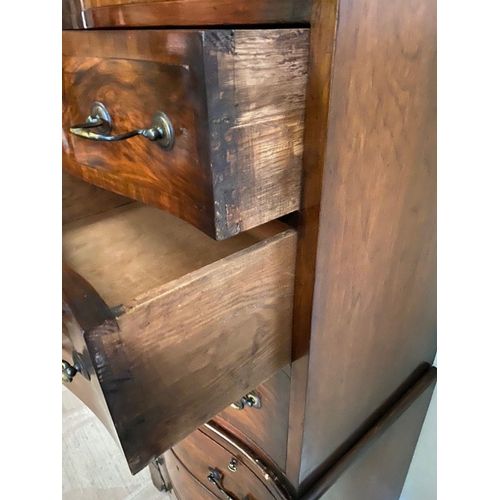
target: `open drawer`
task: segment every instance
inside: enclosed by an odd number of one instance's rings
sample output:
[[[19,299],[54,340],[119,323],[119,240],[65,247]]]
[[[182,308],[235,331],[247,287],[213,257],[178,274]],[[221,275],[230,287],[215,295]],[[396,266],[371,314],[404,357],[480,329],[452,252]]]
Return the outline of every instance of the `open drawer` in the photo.
[[[222,242],[216,242],[189,224],[153,207],[134,202],[64,224],[63,229],[63,354],[65,362],[67,386],[94,411],[122,447],[132,473],[136,472],[250,390],[260,384],[290,362],[293,290],[296,244],[296,233],[283,223],[275,221]]]
[[[308,64],[309,32],[306,28],[288,29],[88,30],[63,32],[63,165],[66,171],[95,185],[166,211],[188,222],[217,240],[222,240],[297,210],[300,204],[305,103]]]

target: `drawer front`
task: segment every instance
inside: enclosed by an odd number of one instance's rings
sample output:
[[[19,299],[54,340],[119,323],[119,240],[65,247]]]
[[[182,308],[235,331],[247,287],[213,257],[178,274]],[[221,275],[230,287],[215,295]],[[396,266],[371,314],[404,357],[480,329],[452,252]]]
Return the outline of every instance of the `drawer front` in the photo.
[[[261,500],[269,500],[283,497],[281,492],[275,488],[276,484],[269,479],[266,485],[265,474],[254,473],[249,467],[248,459],[240,448],[234,447],[230,441],[225,441],[225,448],[201,430],[197,430],[177,445],[172,448],[171,453],[189,472],[197,480],[215,496],[222,500],[227,499],[220,491],[219,486],[236,499],[253,498]],[[207,479],[216,470],[214,478],[218,485]],[[183,497],[181,491],[179,496]]]
[[[309,34],[307,29],[274,30],[218,30],[196,31],[149,30],[131,31],[71,31],[63,33],[63,164],[66,170],[96,185],[165,210],[183,219],[216,239],[223,239],[299,209],[302,145]],[[70,132],[71,127],[85,122],[95,102],[101,103],[108,112],[112,124],[110,132],[103,126],[84,130],[105,135],[118,135],[140,128],[150,128],[154,114],[159,111],[165,113],[172,125],[173,147],[167,150],[141,136],[115,142],[91,140],[79,136],[82,130]]]
[[[112,325],[115,323],[112,313],[101,298],[89,284],[89,283],[63,263],[62,318],[62,343],[63,381],[78,398],[100,419],[117,443],[119,443],[118,437],[113,420],[109,412],[103,392],[85,340],[85,331],[94,331],[104,324]],[[68,375],[68,370],[77,371]]]
[[[167,468],[177,500],[213,500],[217,499],[206,486],[199,482],[177,458],[171,451],[164,454],[165,466]]]
[[[63,268],[63,304],[65,360],[82,368],[67,386],[95,411],[121,445],[131,470],[135,472],[217,414],[248,391],[262,383],[290,362],[294,267],[297,234],[280,223],[273,223],[221,242],[215,242],[188,224],[166,213],[145,205],[133,203],[65,225],[63,231],[63,258],[73,269]]]
[[[188,33],[159,32],[151,34],[142,32],[102,33],[71,32],[63,34],[63,166],[72,173],[96,185],[149,204],[162,208],[209,233],[213,224],[213,204],[207,150],[208,131],[203,82],[201,34],[196,32]],[[71,125],[84,123],[94,102],[101,102],[109,112],[112,120],[112,135],[150,126],[152,115],[158,111],[166,112],[174,127],[175,145],[169,152],[140,136],[114,143],[91,141],[75,136],[69,132]],[[150,45],[163,49],[146,49]]]
[[[260,408],[243,405],[241,411],[233,406],[227,408],[217,416],[216,421],[223,426],[230,424],[229,430],[237,433],[238,437],[246,442],[253,448],[255,446],[269,457],[281,470],[285,472],[288,429],[289,398],[290,390],[290,377],[285,371],[281,370],[252,392],[260,399]]]
[[[241,2],[241,0],[179,0],[172,1],[154,0],[146,3],[142,0],[63,0],[63,29],[75,28],[122,27],[139,26],[143,27],[160,26],[205,26],[212,25],[229,24],[243,25],[256,24],[307,23],[310,19],[312,0],[254,0],[250,2]]]

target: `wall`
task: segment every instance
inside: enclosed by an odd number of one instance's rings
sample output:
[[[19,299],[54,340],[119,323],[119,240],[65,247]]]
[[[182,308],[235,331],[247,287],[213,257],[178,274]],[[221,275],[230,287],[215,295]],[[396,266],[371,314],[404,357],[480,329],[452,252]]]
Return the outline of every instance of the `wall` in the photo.
[[[434,392],[414,455],[400,499],[401,500],[437,500],[437,387]]]

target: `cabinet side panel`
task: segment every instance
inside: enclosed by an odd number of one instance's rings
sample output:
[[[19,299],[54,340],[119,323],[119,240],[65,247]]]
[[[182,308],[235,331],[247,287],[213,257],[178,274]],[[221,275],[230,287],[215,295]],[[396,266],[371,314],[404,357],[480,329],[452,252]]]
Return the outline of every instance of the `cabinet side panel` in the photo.
[[[291,378],[288,439],[287,450],[286,473],[288,479],[294,488],[298,489],[300,473],[309,358],[307,353],[309,348],[314,287],[321,196],[330,109],[330,89],[335,33],[337,22],[337,3],[326,0],[314,0],[311,20],[308,80],[306,94],[306,105],[301,195],[299,217],[296,275],[295,283]]]
[[[341,0],[332,81],[328,138],[323,182],[307,388],[300,470],[301,489],[337,460],[372,422],[371,417],[422,362],[433,363],[436,347],[436,6],[434,0],[365,0],[350,2]]]

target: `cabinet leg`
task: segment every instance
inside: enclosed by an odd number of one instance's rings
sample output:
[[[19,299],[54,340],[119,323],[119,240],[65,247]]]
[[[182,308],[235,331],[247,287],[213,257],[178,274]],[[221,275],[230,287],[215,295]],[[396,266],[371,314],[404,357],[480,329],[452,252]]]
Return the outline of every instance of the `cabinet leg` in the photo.
[[[162,456],[153,460],[149,465],[149,469],[152,481],[155,487],[161,492],[169,492],[172,488],[169,479],[166,475],[166,471],[165,467],[160,466],[164,465]]]

